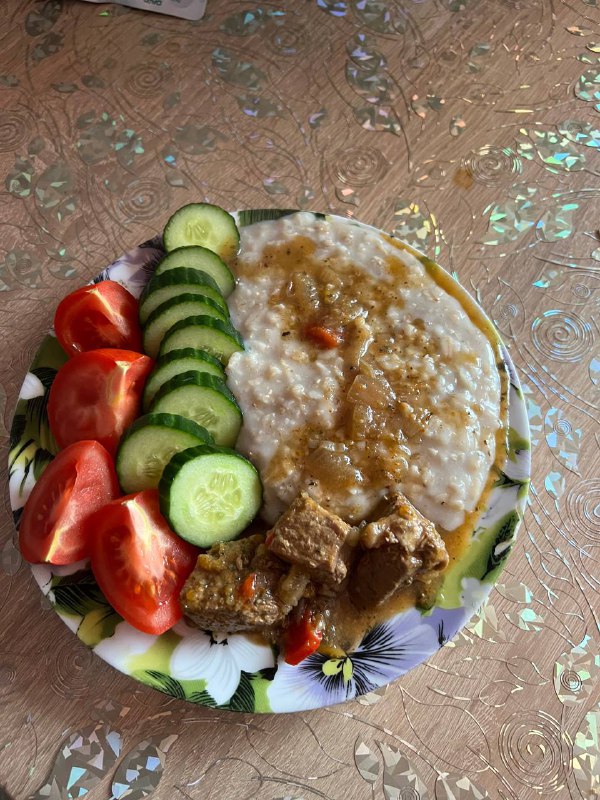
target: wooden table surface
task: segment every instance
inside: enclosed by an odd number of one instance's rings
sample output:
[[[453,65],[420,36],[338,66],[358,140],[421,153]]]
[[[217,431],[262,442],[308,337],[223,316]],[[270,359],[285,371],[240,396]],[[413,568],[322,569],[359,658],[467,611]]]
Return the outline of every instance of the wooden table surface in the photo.
[[[239,0],[209,0],[207,17],[196,24],[157,14],[67,0],[3,0],[0,18],[0,273],[0,431],[4,486],[9,429],[19,387],[60,298],[95,275],[119,254],[160,231],[171,211],[189,201],[207,199],[231,209],[273,207],[330,210],[390,230],[455,272],[495,321],[521,374],[533,440],[533,474],[529,507],[509,563],[487,605],[462,633],[423,665],[387,688],[342,706],[302,714],[259,717],[196,707],[167,697],[124,677],[91,653],[47,606],[19,554],[5,490],[0,534],[0,797],[29,798],[114,797],[199,798],[468,799],[597,798],[600,794],[599,618],[600,614],[600,222],[600,11],[595,0],[269,0],[259,5]]]

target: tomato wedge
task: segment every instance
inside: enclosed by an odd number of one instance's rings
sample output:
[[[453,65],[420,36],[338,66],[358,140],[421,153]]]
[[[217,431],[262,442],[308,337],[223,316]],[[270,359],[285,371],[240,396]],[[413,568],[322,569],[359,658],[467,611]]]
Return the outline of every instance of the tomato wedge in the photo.
[[[78,354],[64,364],[58,372],[51,386],[48,403],[48,416],[51,430],[59,446],[65,447],[76,441],[92,439],[98,441],[114,456],[121,436],[125,430],[139,414],[144,383],[153,365],[151,358],[139,353],[117,349],[99,349]]]
[[[91,564],[97,583],[108,601],[123,618],[137,629],[149,634],[160,634],[172,627],[182,616],[179,595],[185,581],[194,567],[199,550],[175,535],[159,512],[158,494],[156,490],[145,490],[111,502],[89,520],[89,527],[93,528]]]
[[[92,514],[119,495],[119,484],[111,457],[104,447],[96,441],[79,441],[62,451],[50,462],[35,485],[22,513],[19,529],[19,542],[21,553],[26,560],[33,563],[43,562],[58,565],[71,564],[90,555],[89,532],[85,524]]]
[[[107,280],[95,284],[82,287],[71,293],[60,302],[55,313],[54,326],[57,338],[64,350],[71,356],[81,352],[103,348],[127,349],[137,351],[142,350],[142,334],[138,319],[138,303],[131,293],[116,281]]]

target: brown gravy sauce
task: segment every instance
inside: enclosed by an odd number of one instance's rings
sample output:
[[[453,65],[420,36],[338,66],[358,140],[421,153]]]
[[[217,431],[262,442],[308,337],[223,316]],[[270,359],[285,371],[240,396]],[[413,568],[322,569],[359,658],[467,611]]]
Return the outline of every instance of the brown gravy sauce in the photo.
[[[310,287],[313,283],[324,288],[319,306],[315,305],[313,318],[333,326],[346,324],[355,304],[384,315],[392,305],[402,307],[402,299],[397,293],[398,289],[418,288],[421,282],[402,261],[391,256],[387,260],[388,271],[397,279],[392,284],[372,278],[360,269],[343,264],[336,264],[334,259],[314,259],[315,243],[308,237],[297,236],[285,244],[267,245],[261,259],[253,262],[240,260],[233,268],[239,276],[255,277],[267,270],[283,279],[281,287],[270,299],[271,304],[284,304],[289,311],[290,335],[307,321],[311,306]],[[501,355],[499,339],[492,326],[467,293],[454,279],[433,262],[386,235],[386,240],[399,250],[408,251],[420,261],[436,284],[459,302],[471,322],[486,336],[494,351],[500,375],[501,391],[500,425],[495,436],[495,459],[489,471],[484,489],[474,510],[466,515],[463,523],[451,532],[436,526],[445,541],[450,560],[449,567],[461,559],[468,547],[478,518],[485,507],[493,485],[506,459],[507,450],[508,374]],[[320,651],[334,657],[339,657],[358,643],[367,630],[398,613],[419,603],[426,606],[434,601],[440,584],[430,587],[429,597],[424,597],[415,584],[375,609],[360,612],[351,604],[346,592],[332,600],[331,612]],[[270,478],[286,472],[290,465],[286,458],[276,456],[272,464]],[[306,275],[305,296],[297,297],[290,281],[299,273]],[[405,394],[412,392],[417,402],[426,403],[426,387],[404,385]],[[337,432],[340,442],[347,438],[347,409],[342,409]],[[336,307],[336,286],[340,286],[344,301]],[[347,387],[358,373],[347,370]],[[353,302],[348,302],[347,291],[351,290]],[[297,433],[300,440],[307,435],[305,431]],[[371,347],[379,345],[376,337]],[[332,297],[327,303],[327,291]],[[348,341],[343,347],[351,347]]]

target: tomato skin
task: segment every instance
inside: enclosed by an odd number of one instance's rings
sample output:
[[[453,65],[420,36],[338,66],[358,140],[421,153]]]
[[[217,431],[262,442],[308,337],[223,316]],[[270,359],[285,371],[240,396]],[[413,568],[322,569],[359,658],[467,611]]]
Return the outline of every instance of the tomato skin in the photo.
[[[60,302],[55,312],[54,327],[58,341],[69,356],[86,351],[103,348],[127,349],[137,351],[142,350],[142,334],[138,319],[138,302],[128,290],[115,281],[107,280],[95,284],[88,285],[75,290]]]
[[[284,659],[286,663],[294,666],[298,664],[318,649],[321,643],[323,635],[322,631],[316,625],[309,611],[305,611],[301,618],[292,619],[292,620],[286,629],[284,637]]]
[[[177,536],[168,526],[159,509],[158,492],[154,490],[145,490],[118,499],[108,504],[87,521],[91,531],[91,564],[97,583],[108,601],[119,614],[136,629],[149,634],[162,634],[183,617],[178,595],[195,565],[199,550]]]
[[[107,503],[119,496],[119,485],[112,459],[104,447],[96,441],[81,441],[71,445],[57,455],[48,465],[35,485],[22,513],[19,529],[19,544],[22,555],[28,562],[61,565],[74,563],[90,555],[89,531],[86,526],[87,519]]]
[[[77,441],[92,439],[99,442],[114,456],[120,439],[125,429],[134,422],[140,411],[142,393],[145,381],[153,365],[153,361],[147,356],[131,351],[115,349],[99,349],[78,354],[64,364],[59,370],[51,386],[48,403],[48,417],[51,430],[60,448]]]

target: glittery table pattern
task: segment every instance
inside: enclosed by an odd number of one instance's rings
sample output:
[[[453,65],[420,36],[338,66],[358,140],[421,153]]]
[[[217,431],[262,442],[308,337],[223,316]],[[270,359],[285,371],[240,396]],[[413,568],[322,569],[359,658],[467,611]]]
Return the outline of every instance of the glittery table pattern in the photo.
[[[0,530],[0,798],[106,798],[377,798],[405,800],[529,800],[546,797],[592,800],[600,795],[600,425],[600,235],[597,211],[600,197],[600,11],[596,0],[312,0],[265,3],[209,0],[207,17],[196,24],[108,5],[53,0],[5,1],[0,22],[0,225],[0,329],[7,345],[0,356],[0,436],[5,449],[17,391],[58,300],[120,254],[160,230],[173,208],[202,197],[232,209],[277,206],[333,211],[387,229],[448,267],[494,319],[521,374],[533,440],[533,479],[528,512],[502,580],[477,618],[426,664],[394,684],[349,704],[298,716],[251,717],[189,706],[134,683],[91,655],[48,608],[18,553],[6,494]]]

